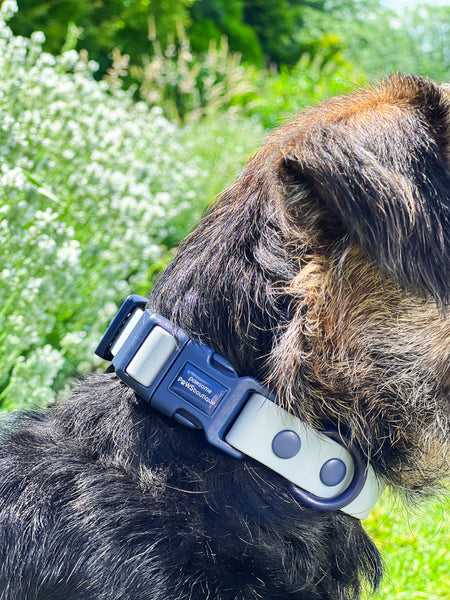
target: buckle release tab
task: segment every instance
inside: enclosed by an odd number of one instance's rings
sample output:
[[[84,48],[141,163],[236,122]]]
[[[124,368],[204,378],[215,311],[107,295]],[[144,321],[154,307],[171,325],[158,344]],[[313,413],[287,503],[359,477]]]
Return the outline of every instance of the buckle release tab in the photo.
[[[187,426],[203,429],[208,442],[235,457],[242,458],[243,454],[226,442],[225,436],[237,416],[252,393],[260,393],[268,398],[269,391],[255,379],[248,377],[239,377],[231,364],[206,345],[195,342],[189,338],[186,332],[163,317],[145,308],[147,300],[139,296],[130,296],[125,302],[96,350],[97,355],[107,360],[111,360],[117,375],[143,399],[164,414]]]

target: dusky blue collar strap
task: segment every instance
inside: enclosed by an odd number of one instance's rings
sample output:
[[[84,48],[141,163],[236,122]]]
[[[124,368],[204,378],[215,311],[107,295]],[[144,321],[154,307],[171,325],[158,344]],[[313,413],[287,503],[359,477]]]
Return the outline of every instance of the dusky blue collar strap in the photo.
[[[341,510],[358,518],[365,518],[376,503],[384,487],[357,449],[343,445],[335,433],[316,431],[277,405],[268,389],[251,377],[239,377],[230,363],[208,346],[192,340],[185,331],[161,316],[146,308],[147,299],[133,294],[123,304],[96,350],[98,356],[113,363],[117,376],[131,387],[140,397],[156,409],[186,426],[203,430],[209,443],[236,458],[252,457],[289,480],[292,493],[302,505],[322,510]]]

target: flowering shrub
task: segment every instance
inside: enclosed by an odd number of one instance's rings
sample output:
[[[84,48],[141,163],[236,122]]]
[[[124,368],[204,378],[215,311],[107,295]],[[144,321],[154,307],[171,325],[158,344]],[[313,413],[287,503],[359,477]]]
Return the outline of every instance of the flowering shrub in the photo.
[[[150,111],[143,103],[134,104],[130,94],[117,90],[109,91],[106,82],[96,82],[91,74],[97,66],[82,60],[73,50],[55,58],[42,51],[43,34],[37,32],[29,39],[14,36],[4,21],[15,9],[15,2],[5,0],[0,11],[0,170],[0,407],[6,409],[52,401],[71,375],[92,368],[93,352],[118,304],[131,292],[144,293],[149,285],[149,273],[199,216],[210,189],[210,165],[202,153],[207,142],[226,154],[231,147],[231,140],[226,137],[227,149],[211,132],[182,130],[167,121],[157,107]],[[245,150],[242,146],[240,152],[234,151],[234,172]]]

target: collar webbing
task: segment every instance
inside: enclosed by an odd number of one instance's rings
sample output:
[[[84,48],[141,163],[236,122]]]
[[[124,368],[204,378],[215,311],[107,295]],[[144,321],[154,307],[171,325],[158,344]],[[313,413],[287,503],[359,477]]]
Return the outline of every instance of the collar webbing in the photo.
[[[147,298],[132,295],[125,301],[96,350],[97,355],[112,362],[118,376],[156,409],[186,426],[203,429],[209,443],[238,459],[248,455],[286,478],[291,484],[291,492],[303,505],[321,510],[340,510],[361,519],[367,516],[381,495],[384,486],[377,478],[372,468],[356,448],[344,446],[333,432],[320,433],[276,404],[268,389],[251,377],[239,377],[231,364],[206,345],[192,340],[184,330],[146,308]]]

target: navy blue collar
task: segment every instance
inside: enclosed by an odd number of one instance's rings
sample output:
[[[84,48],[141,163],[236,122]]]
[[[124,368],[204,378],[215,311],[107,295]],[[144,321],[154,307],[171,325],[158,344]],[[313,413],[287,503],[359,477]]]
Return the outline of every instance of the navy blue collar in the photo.
[[[192,340],[184,330],[161,316],[146,308],[147,298],[132,295],[123,304],[96,350],[98,356],[113,363],[117,376],[133,389],[137,395],[156,409],[187,427],[203,429],[208,443],[236,458],[252,457],[288,480],[292,494],[302,505],[324,511],[341,510],[358,518],[366,518],[383,491],[384,485],[377,479],[372,468],[357,449],[343,444],[341,438],[331,432],[318,432],[276,404],[275,398],[265,386],[252,377],[239,377],[231,364],[207,345]]]

